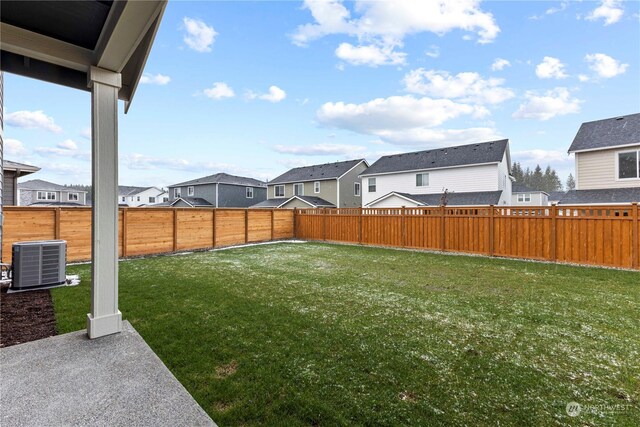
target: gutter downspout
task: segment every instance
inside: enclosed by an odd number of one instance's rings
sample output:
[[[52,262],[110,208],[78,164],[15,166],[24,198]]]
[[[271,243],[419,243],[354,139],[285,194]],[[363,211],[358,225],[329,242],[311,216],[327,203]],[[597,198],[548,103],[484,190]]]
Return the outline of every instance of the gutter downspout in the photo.
[[[216,183],[216,199],[215,208],[218,208],[219,204],[219,193],[218,189],[219,187],[219,183]]]
[[[339,178],[336,178],[337,184],[337,208],[340,208],[340,182]]]

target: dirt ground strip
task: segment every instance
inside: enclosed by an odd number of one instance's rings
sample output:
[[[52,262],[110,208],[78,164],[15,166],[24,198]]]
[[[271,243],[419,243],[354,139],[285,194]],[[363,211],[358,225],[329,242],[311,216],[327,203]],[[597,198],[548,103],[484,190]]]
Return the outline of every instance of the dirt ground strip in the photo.
[[[6,347],[51,336],[56,335],[56,324],[52,298],[49,290],[42,290],[8,294],[7,287],[2,286],[0,297],[0,347]]]

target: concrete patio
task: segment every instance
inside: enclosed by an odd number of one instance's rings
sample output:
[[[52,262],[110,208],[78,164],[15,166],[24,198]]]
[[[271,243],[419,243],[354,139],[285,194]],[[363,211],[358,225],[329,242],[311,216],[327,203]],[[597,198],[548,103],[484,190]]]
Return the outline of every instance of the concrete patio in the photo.
[[[123,332],[91,341],[85,330],[0,349],[0,395],[2,399],[0,426],[44,425],[53,426],[63,425],[68,426],[216,426],[211,419],[164,365],[129,322],[123,321]]]

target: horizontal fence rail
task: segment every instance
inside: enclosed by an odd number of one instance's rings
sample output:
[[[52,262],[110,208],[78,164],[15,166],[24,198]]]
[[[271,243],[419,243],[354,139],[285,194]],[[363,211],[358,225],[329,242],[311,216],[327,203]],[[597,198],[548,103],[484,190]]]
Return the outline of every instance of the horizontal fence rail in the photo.
[[[636,269],[640,268],[640,245],[638,204],[614,206],[604,206],[484,207],[439,207],[364,209],[307,209],[295,210],[295,237],[299,239],[468,253],[496,256]]]
[[[119,208],[119,253],[121,257],[148,255],[189,250],[194,250],[292,238],[294,227],[293,210],[273,209],[254,209],[166,208],[146,207],[142,208]],[[71,207],[4,207],[4,220],[2,238],[2,262],[11,263],[12,244],[19,241],[62,239],[67,241],[67,261],[83,261],[91,259],[91,208]]]

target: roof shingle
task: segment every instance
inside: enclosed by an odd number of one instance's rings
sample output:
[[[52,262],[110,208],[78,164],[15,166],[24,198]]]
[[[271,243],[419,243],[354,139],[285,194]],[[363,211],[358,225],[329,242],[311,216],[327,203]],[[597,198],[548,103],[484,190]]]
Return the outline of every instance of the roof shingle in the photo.
[[[595,150],[627,145],[640,144],[640,113],[615,117],[606,119],[583,123],[580,127],[569,149],[569,153],[590,150]]]
[[[215,183],[222,184],[232,184],[245,186],[262,187],[266,186],[265,182],[255,179],[246,177],[236,176],[225,173],[217,173],[215,174],[171,185],[168,187],[178,187],[190,185],[211,184]]]
[[[269,182],[269,185],[274,184],[297,182],[313,181],[330,179],[334,179],[340,177],[365,159],[355,159],[353,160],[295,168],[288,171]]]
[[[501,161],[508,146],[508,139],[458,146],[441,148],[422,151],[385,156],[380,158],[365,171],[364,176],[387,173],[418,170],[424,170],[476,164],[497,163]]]

